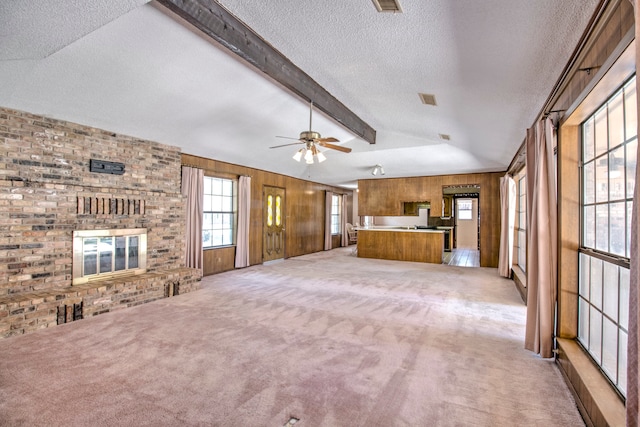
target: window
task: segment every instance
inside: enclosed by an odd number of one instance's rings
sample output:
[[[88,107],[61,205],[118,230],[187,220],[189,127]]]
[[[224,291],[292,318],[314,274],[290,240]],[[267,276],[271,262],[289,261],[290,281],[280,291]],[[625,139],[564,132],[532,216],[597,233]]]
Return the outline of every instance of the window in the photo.
[[[473,217],[472,212],[472,208],[473,204],[471,199],[459,199],[457,203],[458,209],[458,220],[471,220]]]
[[[233,245],[234,241],[236,222],[236,212],[237,186],[234,180],[211,177],[204,177],[203,224],[203,248],[209,248],[223,246]]]
[[[578,339],[609,379],[622,394],[626,395],[627,343],[629,284],[630,233],[633,193],[635,185],[637,142],[637,125],[636,84],[634,76],[599,109],[582,124],[582,200],[581,243],[579,263],[579,275]]]
[[[516,257],[517,265],[526,273],[526,190],[527,182],[524,170],[516,176],[517,184],[517,195],[516,218],[516,237],[515,241],[516,249]]]
[[[341,229],[340,225],[341,221],[341,196],[337,195],[332,196],[331,221],[331,234],[341,234]]]

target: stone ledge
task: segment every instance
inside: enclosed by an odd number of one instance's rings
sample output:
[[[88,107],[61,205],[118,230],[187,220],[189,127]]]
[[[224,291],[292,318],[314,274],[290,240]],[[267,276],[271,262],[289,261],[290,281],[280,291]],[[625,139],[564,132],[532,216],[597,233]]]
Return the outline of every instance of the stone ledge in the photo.
[[[603,426],[616,426],[625,427],[625,406],[622,400],[597,367],[573,339],[558,338],[558,358],[556,359],[564,378],[573,394],[579,409],[587,425],[596,427]]]
[[[82,304],[82,317],[92,316],[123,308],[135,306],[170,296],[189,292],[199,289],[202,276],[202,270],[183,267],[97,281],[79,285],[0,296],[0,338],[24,334],[40,329],[58,325],[60,310],[67,311],[67,307]]]

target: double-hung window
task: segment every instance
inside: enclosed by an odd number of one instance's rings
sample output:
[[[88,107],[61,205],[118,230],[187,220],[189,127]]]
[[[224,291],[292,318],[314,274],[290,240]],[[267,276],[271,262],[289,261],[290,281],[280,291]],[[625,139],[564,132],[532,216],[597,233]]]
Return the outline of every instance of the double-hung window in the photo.
[[[582,124],[581,200],[581,243],[579,261],[579,275],[578,340],[586,349],[608,378],[617,388],[622,395],[626,395],[627,348],[631,219],[635,181],[637,145],[637,121],[636,82],[634,77],[620,88],[610,99]]]
[[[235,240],[237,193],[237,188],[236,181],[228,179],[204,176],[203,224],[203,248],[209,248],[233,245]]]
[[[526,176],[523,169],[522,173],[516,176],[517,194],[517,203],[516,218],[517,222],[516,227],[516,248],[517,264],[523,272],[526,272],[526,222],[526,189],[527,185]]]
[[[331,234],[341,234],[341,226],[340,228],[341,220],[341,196],[337,195],[332,196],[331,221]]]

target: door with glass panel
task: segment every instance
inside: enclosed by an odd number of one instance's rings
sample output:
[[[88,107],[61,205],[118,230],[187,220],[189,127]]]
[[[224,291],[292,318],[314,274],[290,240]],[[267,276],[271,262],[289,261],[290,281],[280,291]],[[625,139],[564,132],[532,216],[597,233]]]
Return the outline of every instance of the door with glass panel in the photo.
[[[284,222],[285,190],[282,188],[265,186],[263,202],[264,203],[263,218],[263,262],[271,261],[284,258],[285,227]]]

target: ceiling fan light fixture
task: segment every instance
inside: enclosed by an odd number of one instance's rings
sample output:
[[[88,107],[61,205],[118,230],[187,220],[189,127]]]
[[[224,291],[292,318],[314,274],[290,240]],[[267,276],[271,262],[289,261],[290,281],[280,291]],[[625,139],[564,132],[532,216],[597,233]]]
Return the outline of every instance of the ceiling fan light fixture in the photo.
[[[313,164],[313,154],[311,150],[306,150],[306,154],[305,152],[304,158],[307,164]]]
[[[299,162],[300,162],[303,156],[305,150],[306,149],[302,148],[296,152],[293,157],[293,159]]]
[[[321,163],[326,160],[326,158],[323,153],[318,150],[317,149],[317,154],[316,156],[318,160],[319,163]]]

